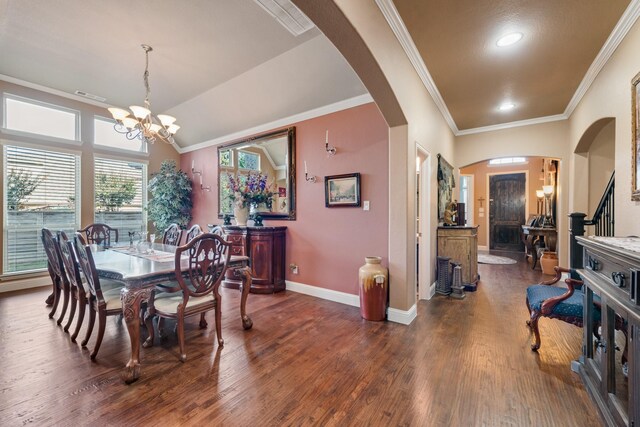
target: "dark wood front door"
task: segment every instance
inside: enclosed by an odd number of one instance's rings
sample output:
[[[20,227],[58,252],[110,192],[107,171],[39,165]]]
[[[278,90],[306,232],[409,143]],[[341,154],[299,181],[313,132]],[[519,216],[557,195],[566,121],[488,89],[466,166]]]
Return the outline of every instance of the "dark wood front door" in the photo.
[[[520,237],[521,227],[525,222],[526,188],[526,175],[522,173],[514,173],[512,174],[494,175],[490,176],[489,192],[490,216],[490,249],[518,251],[524,251],[524,246]]]

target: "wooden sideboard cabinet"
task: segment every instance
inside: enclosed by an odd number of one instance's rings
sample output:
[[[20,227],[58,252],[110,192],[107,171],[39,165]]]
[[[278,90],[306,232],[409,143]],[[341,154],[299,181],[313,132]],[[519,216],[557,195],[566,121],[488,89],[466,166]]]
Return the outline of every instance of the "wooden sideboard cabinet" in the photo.
[[[579,244],[583,246],[583,259],[584,269],[577,270],[584,283],[584,293],[583,352],[578,365],[578,370],[585,387],[595,402],[606,424],[610,426],[640,426],[640,238],[592,237],[576,237]]]
[[[477,262],[477,234],[478,226],[439,226],[437,232],[437,255],[451,258],[452,261],[460,264],[462,268],[462,279],[465,286],[465,290],[471,291],[475,291],[479,280]]]
[[[286,227],[267,227],[222,226],[226,236],[226,240],[232,244],[231,255],[241,255],[249,257],[252,277],[252,283],[250,291],[254,293],[273,293],[285,290]],[[236,275],[234,271],[228,271],[227,275],[222,283],[223,286],[238,289],[242,282],[241,277]]]

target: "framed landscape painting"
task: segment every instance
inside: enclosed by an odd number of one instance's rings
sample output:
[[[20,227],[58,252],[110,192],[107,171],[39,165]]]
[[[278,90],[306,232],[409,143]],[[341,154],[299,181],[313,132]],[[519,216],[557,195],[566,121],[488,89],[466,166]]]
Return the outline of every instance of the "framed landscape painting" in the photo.
[[[360,173],[351,173],[353,174],[348,174],[329,176],[325,176],[325,207],[358,207],[361,205],[360,184]]]
[[[632,184],[631,199],[634,201],[640,201],[640,117],[640,72],[632,79],[632,154]]]

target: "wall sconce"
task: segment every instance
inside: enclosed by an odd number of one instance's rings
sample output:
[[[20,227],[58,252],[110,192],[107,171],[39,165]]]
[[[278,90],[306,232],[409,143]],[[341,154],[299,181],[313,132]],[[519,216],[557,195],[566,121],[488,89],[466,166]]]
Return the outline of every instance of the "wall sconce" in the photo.
[[[537,214],[542,216],[543,206],[544,190],[536,190],[537,204]]]
[[[200,178],[200,186],[202,191],[211,191],[211,187],[209,186],[203,186],[203,182],[202,173],[201,171],[199,172]]]
[[[307,163],[308,162],[304,161],[305,175],[305,179],[308,183],[309,182],[315,183],[317,179],[316,178],[316,177],[312,175],[308,175]]]
[[[336,154],[337,150],[335,147],[329,147],[328,140],[328,130],[326,130],[325,143],[325,149],[327,153],[328,156],[332,156]]]
[[[195,169],[195,160],[192,160],[191,171],[194,176],[197,175],[202,176],[202,170],[199,171]]]

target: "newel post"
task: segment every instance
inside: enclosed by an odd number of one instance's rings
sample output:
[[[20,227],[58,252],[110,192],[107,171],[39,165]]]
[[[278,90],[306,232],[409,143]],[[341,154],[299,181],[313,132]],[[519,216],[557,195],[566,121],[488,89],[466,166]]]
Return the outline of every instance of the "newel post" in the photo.
[[[578,236],[584,236],[585,232],[585,222],[586,214],[577,212],[569,214],[570,220],[570,258],[569,256],[570,264],[569,268],[576,269],[583,268],[583,250],[575,238]]]

